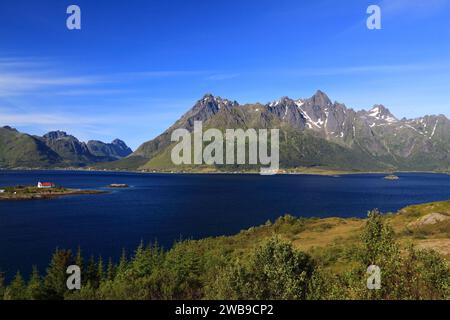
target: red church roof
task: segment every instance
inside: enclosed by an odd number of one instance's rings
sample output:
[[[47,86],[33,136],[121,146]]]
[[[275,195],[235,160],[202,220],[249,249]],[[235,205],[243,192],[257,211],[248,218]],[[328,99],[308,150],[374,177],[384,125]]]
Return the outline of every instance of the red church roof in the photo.
[[[41,182],[41,184],[40,182],[41,186],[48,187],[54,186],[54,183],[48,182]]]

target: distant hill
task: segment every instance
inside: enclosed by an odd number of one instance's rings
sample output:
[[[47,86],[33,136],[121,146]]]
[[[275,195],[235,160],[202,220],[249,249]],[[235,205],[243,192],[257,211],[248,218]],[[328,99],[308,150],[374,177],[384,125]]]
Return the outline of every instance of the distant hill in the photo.
[[[318,90],[312,97],[304,99],[293,99],[285,97],[271,103],[263,104],[258,103],[241,105],[237,102],[207,94],[202,98],[185,114],[169,128],[156,138],[144,143],[134,152],[121,140],[114,140],[111,144],[98,141],[81,142],[75,137],[61,131],[50,132],[42,137],[28,135],[9,127],[0,128],[0,168],[79,167],[91,166],[100,169],[118,169],[152,171],[246,171],[256,169],[249,166],[179,167],[173,165],[170,156],[172,148],[171,134],[175,129],[183,128],[193,132],[194,121],[203,121],[204,128],[217,128],[221,130],[242,128],[269,129],[280,129],[280,164],[282,169],[297,170],[306,168],[313,170],[380,171],[408,170],[415,171],[450,171],[450,120],[443,115],[428,115],[414,119],[398,119],[384,105],[376,105],[369,110],[356,111],[339,102],[332,102],[324,92]]]
[[[129,155],[133,152],[126,144],[126,143],[119,139],[115,139],[110,143],[106,143],[99,141],[88,141],[87,147],[91,154],[97,157],[101,157],[108,158],[112,161],[127,157]]]
[[[75,137],[61,131],[50,132],[41,137],[22,133],[13,128],[7,126],[0,129],[0,168],[41,168],[64,167],[82,167],[100,162],[115,161],[127,156],[133,152],[122,140],[115,140],[111,143],[105,143],[98,141],[81,142]]]
[[[224,99],[208,94],[198,101],[189,111],[158,137],[141,145],[133,154],[127,158],[99,166],[112,169],[169,170],[177,171],[186,169],[195,171],[195,168],[184,168],[173,166],[169,156],[173,144],[170,140],[171,134],[175,129],[184,128],[192,132],[194,121],[203,121],[204,127],[217,128],[223,130],[230,128],[280,129],[280,159],[282,168],[297,168],[302,167],[338,170],[358,170],[362,171],[375,170],[415,170],[432,171],[437,170],[448,171],[450,167],[450,121],[443,115],[429,115],[415,119],[397,119],[384,105],[376,105],[369,110],[356,111],[338,102],[332,102],[324,92],[318,90],[312,97],[305,99],[292,99],[285,97],[267,104],[260,103],[241,105],[235,101]],[[249,168],[224,166],[213,169],[229,171]]]
[[[8,127],[0,128],[0,167],[4,168],[25,167],[45,167],[55,165],[62,162],[63,160],[57,153],[50,148],[41,140],[29,135],[23,134],[12,128]]]

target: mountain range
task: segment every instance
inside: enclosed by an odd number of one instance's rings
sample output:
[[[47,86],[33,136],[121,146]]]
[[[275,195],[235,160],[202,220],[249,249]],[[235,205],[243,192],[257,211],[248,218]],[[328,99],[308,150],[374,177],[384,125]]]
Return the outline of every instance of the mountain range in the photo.
[[[384,105],[375,105],[369,110],[356,111],[339,102],[332,102],[326,94],[319,90],[312,97],[303,99],[292,99],[287,97],[265,104],[257,103],[241,105],[237,102],[208,94],[203,97],[185,114],[169,128],[156,138],[144,143],[132,154],[124,159],[106,164],[99,164],[101,168],[142,170],[151,171],[178,171],[190,168],[174,167],[169,156],[174,145],[171,141],[171,134],[175,129],[182,128],[193,131],[194,121],[202,121],[204,127],[217,128],[222,130],[239,128],[270,129],[275,128],[280,129],[280,168],[319,168],[336,170],[377,171],[407,170],[416,171],[450,171],[450,121],[443,115],[429,115],[414,119],[398,119]],[[217,166],[214,169],[230,171],[250,168],[236,166],[234,168]]]
[[[115,161],[123,158],[131,154],[132,150],[122,141],[117,139],[110,143],[105,143],[98,141],[81,142],[77,138],[62,131],[56,131],[50,132],[41,137],[22,133],[15,129],[8,126],[0,127],[0,168],[30,168],[83,167],[101,162]]]
[[[144,143],[134,152],[122,141],[117,139],[110,143],[98,141],[80,142],[77,138],[61,131],[50,132],[41,137],[25,134],[7,126],[0,129],[0,168],[92,167],[98,169],[138,170],[143,171],[245,171],[256,169],[250,166],[178,167],[172,164],[171,151],[175,143],[171,142],[171,133],[176,129],[183,128],[193,132],[194,121],[203,121],[203,128],[232,129],[280,129],[280,168],[285,169],[312,168],[316,169],[358,171],[450,171],[450,121],[445,115],[428,115],[414,119],[398,119],[384,105],[375,105],[369,110],[356,111],[339,102],[332,102],[326,94],[319,90],[312,97],[303,99],[293,99],[286,97],[266,104],[256,103],[242,105],[237,102],[208,94],[196,102],[194,106],[169,128],[156,138]]]

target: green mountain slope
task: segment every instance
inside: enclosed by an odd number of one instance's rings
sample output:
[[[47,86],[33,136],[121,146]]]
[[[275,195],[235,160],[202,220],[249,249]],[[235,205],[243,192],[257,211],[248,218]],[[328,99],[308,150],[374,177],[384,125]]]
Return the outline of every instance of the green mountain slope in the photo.
[[[48,167],[59,163],[63,160],[59,155],[48,147],[45,143],[38,139],[29,135],[20,133],[16,130],[9,127],[0,128],[0,167],[4,168],[13,167],[25,167],[29,168]]]
[[[129,155],[132,151],[128,148],[124,142],[118,139],[109,144],[98,141],[91,141],[87,143],[81,142],[76,138],[61,131],[50,132],[42,137],[21,133],[10,127],[4,127],[0,129],[0,168],[53,168],[76,167],[83,167],[97,163],[117,160]]]
[[[252,104],[240,105],[236,102],[206,94],[196,105],[158,137],[141,145],[134,153],[125,159],[107,165],[111,168],[174,171],[233,171],[257,169],[247,166],[176,166],[172,164],[170,154],[174,145],[170,139],[174,129],[183,128],[193,132],[194,121],[202,121],[204,129],[217,128],[223,132],[227,129],[280,129],[280,159],[281,167],[287,169],[302,167],[309,167],[339,170],[358,170],[362,171],[377,170],[435,170],[446,171],[450,169],[450,121],[443,115],[431,116],[410,120],[406,119],[398,120],[388,109],[378,104],[368,111],[355,111],[338,102],[332,102],[325,93],[319,91],[311,98],[294,100],[286,97],[268,104]]]

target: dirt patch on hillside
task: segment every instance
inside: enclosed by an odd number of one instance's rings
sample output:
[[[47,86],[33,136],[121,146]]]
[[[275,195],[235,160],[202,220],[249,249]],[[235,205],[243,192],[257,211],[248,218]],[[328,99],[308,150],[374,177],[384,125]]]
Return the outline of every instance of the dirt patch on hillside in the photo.
[[[425,240],[418,242],[417,247],[420,249],[432,249],[438,252],[444,256],[448,258],[450,258],[450,239],[431,239],[429,240]]]
[[[425,216],[414,222],[408,224],[408,227],[414,227],[416,228],[424,226],[435,225],[446,221],[450,221],[450,217],[446,214],[438,213],[432,213]]]

